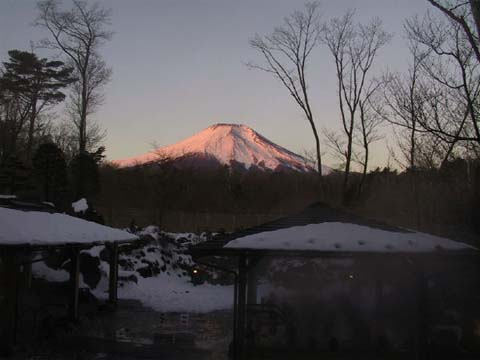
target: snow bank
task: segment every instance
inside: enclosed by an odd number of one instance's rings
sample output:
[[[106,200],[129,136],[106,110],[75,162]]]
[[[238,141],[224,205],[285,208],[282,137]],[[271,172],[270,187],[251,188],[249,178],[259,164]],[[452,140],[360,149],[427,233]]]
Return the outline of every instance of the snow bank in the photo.
[[[23,211],[0,207],[0,244],[9,245],[21,245],[25,244],[38,245],[53,245],[75,243],[89,243],[111,241],[116,241],[135,240],[139,238],[136,235],[117,229],[63,214],[33,211]]]
[[[66,270],[62,269],[58,269],[56,270],[51,268],[47,266],[44,262],[40,261],[41,262],[36,262],[32,264],[32,271],[35,276],[51,282],[65,282],[69,280],[69,274]]]
[[[239,238],[231,241],[225,245],[226,248],[284,250],[301,250],[347,252],[430,252],[438,250],[457,250],[476,249],[470,245],[419,232],[402,232],[388,231],[361,225],[337,222],[326,222],[317,224],[312,224],[259,233]]]
[[[233,306],[233,286],[225,286],[205,284],[201,285],[194,285],[186,278],[179,277],[175,274],[170,275],[162,273],[157,276],[147,278],[139,277],[137,283],[131,282],[124,283],[118,290],[118,295],[120,299],[133,299],[138,300],[144,305],[150,307],[159,312],[196,312],[198,313],[224,309],[231,309]],[[107,295],[105,291],[99,289],[106,289],[106,283],[105,286],[100,286],[94,291],[94,295],[100,298],[106,299]]]
[[[138,244],[137,248],[124,250],[119,255],[119,279],[118,298],[123,299],[130,299],[139,300],[143,305],[160,312],[193,312],[198,313],[233,308],[233,285],[215,285],[206,283],[195,286],[191,277],[192,269],[197,267],[190,256],[183,253],[187,244],[206,240],[204,236],[187,233],[162,233],[156,226],[150,226],[141,230],[136,234],[151,235],[154,240],[147,244]],[[99,264],[100,282],[94,285],[88,285],[81,274],[80,279],[81,287],[88,287],[93,294],[99,299],[106,300],[108,296],[108,284],[109,264],[101,258],[100,253],[105,247],[102,245],[93,247],[82,252],[100,260]],[[63,282],[68,281],[69,275],[66,270],[49,268],[44,262],[33,263],[32,271],[35,276],[54,282]],[[171,241],[165,241],[165,235]],[[207,276],[204,269],[202,275]],[[187,242],[181,241],[186,238]]]
[[[188,245],[198,243],[207,239],[205,234],[199,235],[188,233],[164,233],[156,226],[148,226],[138,231],[137,234],[150,235],[154,241],[148,244],[129,251],[120,253],[119,286],[118,293],[119,299],[133,299],[138,300],[144,305],[160,312],[208,312],[216,310],[231,309],[233,305],[233,285],[214,285],[207,282],[195,285],[191,277],[192,271],[196,266],[190,256],[183,253]],[[95,296],[102,299],[106,299],[108,286],[108,264],[101,260],[102,277],[101,282],[92,290]],[[94,247],[84,252],[98,258],[101,247]],[[202,269],[202,275],[207,276],[206,269]]]

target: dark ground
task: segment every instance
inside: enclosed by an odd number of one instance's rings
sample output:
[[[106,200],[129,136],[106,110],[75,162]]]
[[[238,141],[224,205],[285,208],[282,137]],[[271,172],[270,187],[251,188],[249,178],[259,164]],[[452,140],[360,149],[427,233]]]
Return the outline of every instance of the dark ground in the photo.
[[[119,359],[123,360],[146,359],[173,359],[177,360],[190,359],[197,359],[220,360],[227,359],[228,346],[231,338],[231,311],[221,311],[204,314],[178,313],[160,313],[143,306],[138,301],[128,300],[121,300],[115,310],[105,308],[95,309],[83,314],[78,324],[69,326],[57,332],[54,337],[35,342],[28,349],[20,347],[14,359],[44,360],[42,359],[63,360]]]

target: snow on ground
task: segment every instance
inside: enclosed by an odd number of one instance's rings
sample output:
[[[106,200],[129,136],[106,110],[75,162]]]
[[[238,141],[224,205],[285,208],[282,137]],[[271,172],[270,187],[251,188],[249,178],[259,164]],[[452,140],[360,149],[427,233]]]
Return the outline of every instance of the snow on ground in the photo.
[[[36,262],[32,264],[32,271],[35,276],[40,278],[46,280],[53,282],[65,282],[69,280],[69,274],[66,270],[60,269],[56,270],[49,267],[43,262],[39,261],[41,262]]]
[[[199,313],[232,308],[233,304],[233,286],[226,286],[206,284],[198,285],[194,285],[186,278],[181,278],[174,274],[161,273],[157,276],[147,278],[139,277],[137,283],[132,282],[128,282],[118,289],[118,295],[120,299],[133,299],[138,300],[148,307],[160,312],[195,312]],[[108,295],[106,291],[107,283],[101,284],[93,292],[96,297],[106,299]]]
[[[225,247],[230,248],[253,249],[288,250],[310,250],[314,251],[351,252],[430,252],[440,250],[458,250],[477,249],[467,244],[423,233],[411,231],[400,232],[396,231],[389,231],[371,227],[348,223],[336,222],[326,222],[317,224],[312,224],[253,234],[230,241]]]
[[[0,207],[0,244],[15,245],[29,244],[38,245],[49,245],[75,243],[89,243],[111,241],[133,240],[138,239],[136,235],[127,232],[74,217],[65,214],[34,211],[24,211]]]
[[[215,285],[206,283],[195,285],[191,278],[192,270],[195,266],[190,256],[182,252],[188,244],[200,242],[206,240],[206,234],[198,235],[187,233],[162,233],[157,226],[150,226],[141,230],[136,234],[149,235],[153,238],[152,242],[134,249],[120,252],[119,284],[118,295],[120,299],[130,299],[139,300],[144,305],[160,312],[192,312],[199,313],[233,308],[233,285]],[[55,270],[48,267],[43,262],[33,263],[33,272],[35,276],[54,282],[68,281],[68,272],[62,269]],[[106,300],[108,296],[108,280],[109,266],[107,262],[101,260],[98,270],[101,275],[100,282],[90,290],[97,298]],[[81,252],[100,259],[100,254],[105,246],[101,245]],[[88,287],[81,275],[81,287]]]
[[[88,204],[86,199],[84,198],[82,198],[77,201],[72,203],[72,207],[75,213],[82,213],[88,210]]]

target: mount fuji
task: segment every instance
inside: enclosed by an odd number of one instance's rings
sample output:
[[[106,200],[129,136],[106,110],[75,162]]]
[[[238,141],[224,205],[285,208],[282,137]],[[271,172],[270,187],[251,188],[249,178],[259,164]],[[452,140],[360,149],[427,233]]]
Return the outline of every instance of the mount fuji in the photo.
[[[225,165],[237,168],[250,169],[254,168],[273,171],[286,170],[305,172],[313,171],[313,165],[307,159],[284,148],[272,142],[246,125],[221,123],[213,125],[190,137],[172,145],[166,146],[138,156],[114,161],[112,162],[121,167],[130,167],[168,161],[181,166],[202,167],[218,165]]]

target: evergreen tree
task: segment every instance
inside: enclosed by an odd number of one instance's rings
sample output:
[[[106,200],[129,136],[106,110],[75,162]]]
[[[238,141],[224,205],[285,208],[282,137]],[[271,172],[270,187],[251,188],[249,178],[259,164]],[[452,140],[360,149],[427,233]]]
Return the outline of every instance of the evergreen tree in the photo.
[[[30,171],[25,165],[18,157],[14,155],[10,155],[5,162],[0,168],[0,192],[4,194],[19,195],[22,191],[30,189],[31,185],[29,181],[30,175]]]
[[[39,58],[34,53],[16,50],[9,50],[9,61],[3,63],[5,70],[4,74],[0,79],[0,87],[5,91],[22,102],[29,111],[28,116],[28,126],[26,150],[27,157],[27,161],[31,160],[34,144],[34,138],[38,115],[48,106],[61,102],[65,99],[65,95],[61,90],[76,80],[72,76],[73,69],[65,66],[64,62],[58,61],[50,61],[45,58]]]
[[[100,191],[99,170],[99,165],[104,157],[103,153],[105,149],[104,147],[100,147],[94,152],[83,152],[74,157],[70,163],[70,168],[71,176],[75,198],[79,199],[84,197],[88,199],[94,197]]]
[[[61,149],[53,143],[46,143],[39,146],[32,160],[36,181],[41,190],[43,200],[56,203],[60,200],[66,189],[67,183],[67,173],[65,157]]]

